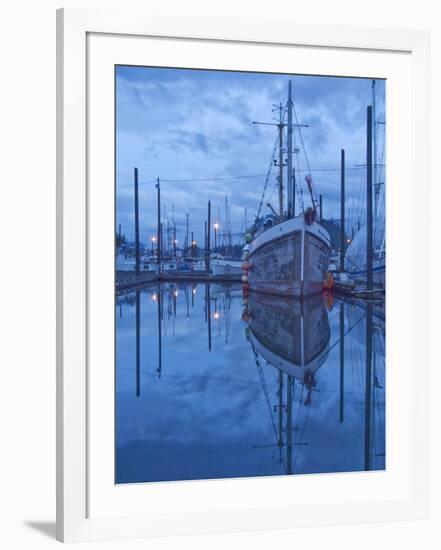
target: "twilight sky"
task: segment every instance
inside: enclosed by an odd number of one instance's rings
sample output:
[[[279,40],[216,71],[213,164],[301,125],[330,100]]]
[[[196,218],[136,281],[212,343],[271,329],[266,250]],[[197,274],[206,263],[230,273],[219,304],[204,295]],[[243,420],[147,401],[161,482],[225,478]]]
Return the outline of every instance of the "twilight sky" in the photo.
[[[186,212],[190,217],[190,231],[194,231],[196,241],[202,242],[208,199],[212,201],[212,221],[217,220],[220,209],[220,232],[224,226],[226,195],[230,204],[231,231],[236,234],[243,230],[245,206],[249,225],[256,215],[277,132],[275,127],[253,125],[252,121],[272,122],[277,113],[272,113],[273,104],[286,103],[288,83],[292,79],[294,105],[299,123],[310,125],[301,131],[317,195],[323,194],[324,217],[340,218],[340,149],[346,149],[347,223],[353,226],[364,206],[365,188],[365,169],[355,166],[366,162],[366,106],[372,103],[372,80],[364,79],[176,69],[118,66],[116,70],[116,220],[130,241],[134,235],[134,212],[133,167],[139,167],[140,239],[146,244],[156,232],[156,193],[154,179],[161,178],[162,217],[164,223],[172,221],[173,209],[179,247],[185,240]],[[376,81],[377,96],[377,121],[384,121],[384,81]],[[273,167],[265,200],[277,207],[276,182],[277,169]],[[306,170],[306,162],[298,132],[294,131],[295,147],[301,147],[296,168]],[[378,124],[378,164],[384,163],[383,125]],[[305,171],[296,179],[303,189],[304,206],[310,206],[304,181]],[[380,168],[378,181],[385,181]]]

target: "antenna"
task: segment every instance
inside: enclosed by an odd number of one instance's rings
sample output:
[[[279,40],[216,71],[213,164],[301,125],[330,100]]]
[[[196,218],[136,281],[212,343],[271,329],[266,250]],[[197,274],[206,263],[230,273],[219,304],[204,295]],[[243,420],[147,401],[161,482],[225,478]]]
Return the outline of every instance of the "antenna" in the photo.
[[[272,126],[277,127],[278,131],[279,153],[279,161],[274,160],[274,165],[279,167],[278,183],[279,189],[279,215],[282,219],[284,215],[283,178],[283,171],[284,167],[288,167],[287,173],[288,197],[288,216],[293,215],[293,202],[292,197],[293,193],[292,186],[293,181],[292,160],[292,139],[293,127],[310,127],[306,124],[293,124],[292,119],[292,109],[293,105],[292,101],[291,80],[289,83],[287,111],[288,111],[288,122],[284,123],[284,115],[282,103],[277,106],[275,104],[272,112],[279,111],[279,118],[278,122],[265,122],[253,121],[253,124]],[[285,126],[288,126],[288,161],[284,162],[283,156],[285,152],[283,145],[283,133]]]

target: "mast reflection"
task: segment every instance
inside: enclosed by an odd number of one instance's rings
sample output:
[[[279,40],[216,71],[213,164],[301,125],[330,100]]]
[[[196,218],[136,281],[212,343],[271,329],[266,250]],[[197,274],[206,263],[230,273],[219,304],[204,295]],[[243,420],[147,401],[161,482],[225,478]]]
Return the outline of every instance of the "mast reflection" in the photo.
[[[315,375],[319,368],[324,364],[329,353],[330,329],[327,311],[320,295],[301,301],[292,298],[255,293],[250,293],[243,314],[243,320],[248,324],[247,337],[251,345],[271,416],[272,413],[260,361],[262,360],[278,369],[278,404],[274,406],[273,411],[278,413],[278,421],[273,423],[279,454],[280,463],[285,465],[286,474],[290,475],[294,473],[293,460],[293,447],[307,445],[305,441],[295,441],[293,435],[295,428],[293,424],[293,399],[296,380],[306,389],[306,396],[303,401],[304,406],[310,405],[315,384]],[[286,450],[286,460],[283,454],[283,450]],[[286,398],[284,389],[286,383]]]

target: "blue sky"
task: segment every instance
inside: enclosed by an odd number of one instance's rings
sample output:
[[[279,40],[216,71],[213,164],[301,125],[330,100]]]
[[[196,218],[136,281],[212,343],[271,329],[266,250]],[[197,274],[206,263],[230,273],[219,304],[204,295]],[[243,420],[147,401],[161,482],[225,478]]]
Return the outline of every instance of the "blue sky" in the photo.
[[[276,127],[252,125],[253,121],[272,121],[273,104],[286,103],[288,80],[292,81],[294,102],[299,122],[310,126],[301,131],[317,194],[323,194],[325,217],[339,218],[340,176],[338,172],[341,148],[346,150],[347,211],[350,225],[363,205],[364,170],[354,166],[365,163],[366,149],[366,106],[371,103],[372,81],[368,79],[158,68],[117,66],[116,71],[116,222],[131,241],[134,234],[133,183],[133,167],[139,167],[140,222],[141,241],[149,242],[156,230],[156,192],[153,180],[158,177],[162,180],[161,189],[164,222],[172,220],[172,210],[177,226],[177,238],[180,245],[185,239],[186,212],[190,217],[190,231],[194,231],[196,240],[202,242],[208,199],[212,201],[212,219],[217,219],[220,208],[220,226],[223,227],[225,196],[229,198],[232,233],[240,232],[243,227],[245,205],[250,223],[256,214],[273,148]],[[377,81],[377,120],[384,120],[384,81]],[[273,168],[265,200],[277,205],[275,169]],[[306,169],[306,160],[302,151],[298,156],[300,170]],[[306,204],[308,203],[303,172],[300,178]],[[384,149],[379,135],[379,155]],[[296,145],[300,145],[299,134],[295,133]]]

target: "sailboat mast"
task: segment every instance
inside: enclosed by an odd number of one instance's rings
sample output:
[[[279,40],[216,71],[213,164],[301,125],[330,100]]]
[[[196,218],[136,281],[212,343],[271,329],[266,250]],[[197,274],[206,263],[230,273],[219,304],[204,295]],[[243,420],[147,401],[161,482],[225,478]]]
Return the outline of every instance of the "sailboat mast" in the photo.
[[[287,189],[288,211],[288,217],[290,218],[294,216],[293,205],[294,205],[293,186],[293,175],[292,156],[293,152],[292,139],[293,135],[292,112],[292,84],[289,80],[288,93],[288,124],[287,129],[288,133],[287,138]]]
[[[378,199],[377,188],[377,134],[376,127],[377,129],[376,120],[376,83],[375,78],[372,82],[372,109],[373,129],[372,127],[373,135],[373,186],[375,191],[374,200],[374,218],[373,222],[374,228],[374,234],[375,232],[375,227],[377,220]]]
[[[279,123],[278,127],[279,133],[279,214],[282,219],[284,212],[284,206],[283,175],[283,126],[284,128],[283,119],[283,112],[282,103],[279,106]]]

